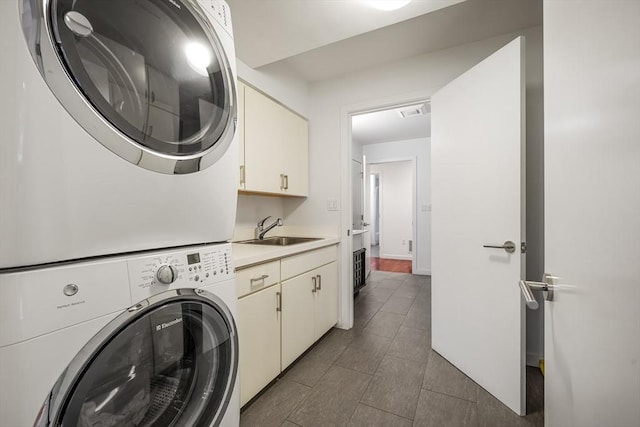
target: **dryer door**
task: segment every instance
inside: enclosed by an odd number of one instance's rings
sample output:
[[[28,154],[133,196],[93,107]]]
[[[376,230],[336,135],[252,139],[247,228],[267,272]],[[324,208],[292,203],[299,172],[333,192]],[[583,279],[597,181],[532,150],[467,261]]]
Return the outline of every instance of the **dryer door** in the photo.
[[[222,43],[211,22],[196,2],[181,0],[53,0],[41,2],[40,49],[32,49],[43,76],[54,93],[67,110],[82,127],[110,150],[129,161],[147,169],[165,173],[190,173],[207,167],[224,154],[235,133],[235,86],[233,73]]]
[[[217,426],[225,413],[235,384],[238,360],[238,341],[234,322],[225,304],[215,296],[203,290],[179,289],[159,294],[131,308],[109,324],[84,347],[57,382],[44,404],[35,425],[42,426],[92,426],[96,425],[175,426]]]

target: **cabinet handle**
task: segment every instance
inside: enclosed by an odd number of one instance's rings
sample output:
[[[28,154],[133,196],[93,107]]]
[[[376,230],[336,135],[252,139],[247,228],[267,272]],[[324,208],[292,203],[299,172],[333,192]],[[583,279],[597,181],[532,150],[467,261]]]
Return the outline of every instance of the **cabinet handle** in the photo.
[[[288,186],[288,175],[284,175],[285,183],[284,188],[286,191],[289,187]]]
[[[255,278],[251,278],[250,281],[251,285],[253,285],[253,283],[260,281],[264,281],[265,279],[269,277],[269,275],[265,274],[262,275],[262,276]]]
[[[312,277],[313,288],[312,291],[314,294],[317,290],[317,276],[313,276],[315,277]]]
[[[282,190],[284,190],[284,174],[280,174],[280,181],[281,179],[280,188]]]
[[[244,185],[245,183],[245,167],[246,166],[242,165],[240,167],[240,184]]]
[[[318,288],[316,289],[320,290],[322,289],[321,286],[321,275],[317,275],[316,277],[317,277]]]
[[[277,300],[277,305],[276,310],[277,312],[281,312],[282,310],[282,296],[281,292],[276,292]]]

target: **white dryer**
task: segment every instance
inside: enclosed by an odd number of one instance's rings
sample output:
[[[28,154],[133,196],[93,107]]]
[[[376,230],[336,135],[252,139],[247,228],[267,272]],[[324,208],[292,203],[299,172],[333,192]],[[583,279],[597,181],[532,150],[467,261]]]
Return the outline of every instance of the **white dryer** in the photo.
[[[230,244],[196,246],[175,252],[165,251],[149,253],[130,258],[120,257],[0,274],[0,421],[5,426],[95,426],[212,426],[237,427],[239,423],[238,339],[236,329],[236,292]]]
[[[0,1],[0,94],[0,270],[103,255],[229,240],[233,232],[237,196],[236,87],[235,52],[228,6],[221,0],[6,0]]]

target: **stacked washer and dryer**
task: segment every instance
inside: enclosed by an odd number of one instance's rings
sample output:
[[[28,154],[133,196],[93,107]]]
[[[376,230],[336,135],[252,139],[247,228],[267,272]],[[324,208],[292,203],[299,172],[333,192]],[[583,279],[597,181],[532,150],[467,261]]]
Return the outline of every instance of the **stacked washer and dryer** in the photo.
[[[235,426],[239,425],[238,352],[235,279],[230,244],[235,220],[237,170],[235,54],[228,6],[221,0],[8,0],[0,2],[0,50],[4,56],[0,70],[0,291],[0,424],[10,426],[117,426]]]

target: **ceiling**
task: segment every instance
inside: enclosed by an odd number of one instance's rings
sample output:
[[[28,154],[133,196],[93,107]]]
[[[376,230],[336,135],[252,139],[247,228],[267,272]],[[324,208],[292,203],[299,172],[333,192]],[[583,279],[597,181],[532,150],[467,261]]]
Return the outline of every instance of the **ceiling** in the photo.
[[[542,23],[542,0],[415,0],[399,10],[387,12],[371,8],[361,0],[226,0],[231,8],[237,57],[252,68],[258,68],[277,62],[285,63],[308,82],[314,82],[394,61],[539,25]]]
[[[537,26],[542,24],[542,0],[414,0],[403,8],[389,12],[373,9],[362,0],[226,0],[231,8],[237,57],[254,69],[267,68],[273,63],[285,64],[307,82],[312,83],[410,57]],[[355,142],[366,144],[412,139],[430,136],[430,114],[400,120],[396,111],[374,113],[370,116],[354,117],[352,134]]]
[[[429,137],[431,132],[430,125],[430,106],[428,102],[423,104],[424,114],[406,117],[401,117],[400,110],[416,110],[415,104],[381,111],[378,111],[352,116],[352,138],[355,143],[363,145],[406,140]]]
[[[464,0],[416,0],[398,10],[384,11],[373,8],[364,0],[227,0],[231,10],[237,54],[249,67],[255,68],[288,58],[326,45],[393,24],[457,3]]]

